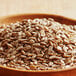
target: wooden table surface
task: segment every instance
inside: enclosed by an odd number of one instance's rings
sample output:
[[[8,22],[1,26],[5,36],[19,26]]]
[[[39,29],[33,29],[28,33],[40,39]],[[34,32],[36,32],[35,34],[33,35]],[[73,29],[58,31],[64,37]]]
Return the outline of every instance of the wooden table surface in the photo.
[[[4,16],[14,14],[29,13],[43,13],[56,14],[61,15],[72,18],[76,19],[76,0],[0,0],[0,16]]]

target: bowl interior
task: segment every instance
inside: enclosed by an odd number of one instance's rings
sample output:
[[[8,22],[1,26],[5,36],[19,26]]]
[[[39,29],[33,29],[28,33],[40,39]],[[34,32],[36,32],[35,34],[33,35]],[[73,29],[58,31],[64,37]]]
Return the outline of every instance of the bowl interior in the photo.
[[[8,16],[0,18],[0,25],[5,24],[13,23],[17,21],[21,21],[23,19],[28,19],[41,18],[53,18],[54,20],[63,24],[71,25],[75,25],[76,24],[76,20],[71,19],[61,16],[56,15],[44,14],[20,14],[22,15],[18,15]]]
[[[18,15],[8,16],[0,18],[0,25],[4,24],[8,24],[13,23],[17,21],[20,21],[24,19],[28,19],[41,18],[52,18],[56,20],[54,21],[60,22],[62,24],[72,25],[76,25],[76,20],[71,19],[61,16],[56,15],[44,14],[21,14],[23,15]],[[64,69],[60,70],[62,69],[56,70],[54,71],[61,71],[68,70],[76,67],[71,67],[73,68]],[[11,70],[16,70],[8,67],[6,67],[0,66],[2,68],[10,69]],[[46,71],[31,71],[34,72],[46,72]],[[47,71],[47,73],[48,72],[50,71]],[[27,69],[26,71],[28,71]],[[22,70],[21,69],[21,71],[22,71]],[[30,70],[29,71],[30,73]]]

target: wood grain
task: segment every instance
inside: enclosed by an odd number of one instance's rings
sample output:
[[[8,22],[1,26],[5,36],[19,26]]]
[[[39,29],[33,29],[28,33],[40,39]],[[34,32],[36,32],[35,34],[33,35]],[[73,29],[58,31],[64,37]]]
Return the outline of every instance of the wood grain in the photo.
[[[0,16],[4,16],[14,14],[29,13],[45,13],[56,14],[61,15],[72,18],[76,19],[76,0],[0,0]]]

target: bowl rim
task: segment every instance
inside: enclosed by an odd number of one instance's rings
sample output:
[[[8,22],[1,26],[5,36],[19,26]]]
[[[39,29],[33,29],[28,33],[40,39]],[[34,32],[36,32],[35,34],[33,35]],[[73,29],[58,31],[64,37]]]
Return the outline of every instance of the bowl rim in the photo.
[[[0,19],[0,20],[3,19],[11,17],[21,16],[28,15],[26,16],[33,15],[43,15],[52,16],[50,15],[55,16],[62,17],[62,18],[73,21],[76,21],[75,17],[74,19],[70,17],[65,16],[57,14],[52,14],[48,13],[50,14],[46,13],[21,13],[19,14],[13,14],[5,16],[1,16]]]
[[[0,69],[1,68],[13,71],[28,72],[38,72],[36,73],[40,72],[38,73],[47,72],[59,72],[68,71],[76,69],[76,66],[71,67],[62,69],[58,69],[50,70],[22,70],[14,68],[12,68],[5,66],[0,65]],[[3,19],[11,17],[19,16],[28,15],[28,16],[31,15],[44,15],[51,16],[49,15],[56,16],[64,18],[68,20],[76,21],[76,19],[74,19],[67,17],[59,15],[53,14],[41,13],[24,13],[22,14],[16,14],[5,16],[1,16],[0,20]]]

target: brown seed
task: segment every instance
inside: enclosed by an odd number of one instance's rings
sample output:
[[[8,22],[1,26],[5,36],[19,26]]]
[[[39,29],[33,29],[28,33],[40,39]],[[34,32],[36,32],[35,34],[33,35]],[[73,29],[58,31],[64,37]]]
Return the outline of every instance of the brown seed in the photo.
[[[30,65],[30,67],[32,70],[36,70],[37,66],[33,65]]]
[[[31,34],[29,31],[27,31],[25,32],[28,37],[32,35]]]
[[[38,47],[40,46],[40,43],[34,43],[33,46]]]

